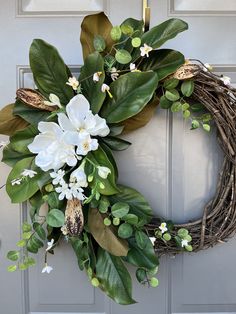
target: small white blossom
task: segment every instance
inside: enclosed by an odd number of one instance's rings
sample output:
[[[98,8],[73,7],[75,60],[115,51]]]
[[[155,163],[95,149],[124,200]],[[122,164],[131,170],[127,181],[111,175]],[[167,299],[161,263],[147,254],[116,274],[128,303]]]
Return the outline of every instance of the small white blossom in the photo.
[[[153,246],[154,246],[156,239],[155,237],[149,237],[150,241],[151,241]]]
[[[15,179],[11,181],[11,184],[12,186],[16,185],[20,185],[22,181],[22,178],[17,178],[19,179]]]
[[[73,90],[77,91],[77,90],[79,86],[79,81],[75,78],[77,77],[71,77],[67,80],[69,81],[65,83],[73,88]]]
[[[101,166],[96,167],[98,168],[98,174],[101,178],[106,179],[111,172],[111,170],[107,167]]]
[[[81,187],[79,183],[73,182],[69,184],[70,190],[73,197],[82,201],[83,200],[86,198],[84,194],[83,195],[84,190]]]
[[[81,136],[80,139],[80,143],[79,141],[78,146],[76,152],[79,155],[83,155],[83,156],[87,155],[89,151],[94,151],[98,149],[98,143],[97,139],[92,139],[87,133],[85,136]]]
[[[130,63],[130,71],[132,72],[136,70],[136,65],[134,63]]]
[[[100,77],[102,74],[102,72],[97,72],[93,74],[93,81],[95,82],[99,82],[100,78]]]
[[[181,242],[181,246],[184,247],[188,246],[188,241],[185,239],[184,238]]]
[[[68,236],[68,230],[66,226],[67,225],[63,225],[61,228],[62,234],[66,236],[67,234]]]
[[[20,174],[24,177],[26,177],[33,178],[36,174],[37,176],[37,172],[29,169],[24,169],[24,171]]]
[[[203,69],[204,72],[212,71],[213,69],[213,68],[209,63],[205,63]]]
[[[46,264],[48,263],[46,263],[44,268],[42,269],[42,273],[48,273],[48,274],[54,269],[50,266]]]
[[[47,251],[51,250],[54,244],[54,239],[50,239],[52,240],[47,243],[47,247],[46,251]]]
[[[160,231],[161,229],[162,234],[166,232],[168,230],[167,225],[164,221],[163,224],[162,222],[160,226],[159,227]]]
[[[223,80],[224,85],[228,86],[229,85],[231,84],[231,78],[227,76],[223,76],[221,79],[222,82]]]
[[[71,183],[75,183],[75,182],[79,184],[80,187],[87,187],[88,185],[87,179],[86,175],[84,171],[84,163],[82,163],[78,168],[71,173],[70,177],[70,181]]]
[[[0,141],[0,148],[3,148],[7,146],[8,144],[8,142],[4,141]]]
[[[110,73],[111,74],[111,78],[113,81],[117,80],[118,76],[119,78],[119,73],[118,73],[116,68],[114,67],[112,67]]]
[[[149,57],[149,51],[150,53],[153,49],[153,48],[144,43],[144,46],[142,47],[140,47],[141,55],[142,57],[147,56],[145,57]]]
[[[73,197],[71,189],[70,189],[68,184],[64,182],[63,183],[63,184],[55,189],[55,190],[59,195],[59,200],[63,200],[65,197],[67,200],[71,200]]]
[[[56,172],[54,172],[50,173],[50,175],[53,179],[52,184],[55,185],[59,184],[65,180],[63,178],[65,174],[65,171],[60,169]]]
[[[102,84],[101,90],[103,93],[107,92],[110,98],[114,98],[113,97],[110,91],[110,87],[106,84],[104,84],[106,83]]]

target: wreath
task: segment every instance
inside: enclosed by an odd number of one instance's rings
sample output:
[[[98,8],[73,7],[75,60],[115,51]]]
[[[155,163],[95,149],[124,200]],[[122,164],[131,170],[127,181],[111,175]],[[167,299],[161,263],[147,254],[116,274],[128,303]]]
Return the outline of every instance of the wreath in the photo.
[[[22,225],[22,237],[17,243],[17,249],[8,252],[7,257],[12,262],[7,271],[25,270],[36,264],[33,255],[43,248],[45,255],[45,263],[41,273],[49,273],[53,270],[51,253],[54,253],[62,240],[68,241],[74,250],[80,270],[85,270],[92,285],[99,288],[116,302],[125,305],[135,303],[132,297],[132,279],[124,264],[128,263],[136,267],[136,276],[139,283],[154,287],[158,286],[157,274],[159,261],[157,255],[196,251],[207,248],[225,240],[235,232],[236,217],[235,202],[235,165],[236,137],[235,124],[236,120],[235,107],[236,90],[230,86],[230,78],[213,74],[211,67],[196,60],[186,60],[180,52],[169,49],[158,49],[167,41],[188,28],[187,24],[179,19],[170,19],[145,32],[143,22],[130,18],[126,20],[119,26],[113,26],[103,12],[85,17],[82,24],[81,38],[84,60],[78,79],[73,76],[55,48],[41,39],[35,39],[30,48],[30,65],[37,89],[20,88],[16,91],[16,102],[5,107],[0,111],[0,133],[10,136],[9,143],[1,143],[3,150],[3,162],[12,167],[6,183],[6,190],[13,203],[28,202],[28,212],[31,222],[25,221]],[[152,210],[145,198],[135,189],[118,184],[118,170],[112,152],[127,149],[130,144],[119,136],[145,125],[152,117],[158,104],[164,109],[182,113],[183,118],[190,121],[191,129],[201,128],[208,133],[214,120],[225,156],[215,198],[204,207],[203,216],[199,220],[178,225],[161,217],[153,217]]]

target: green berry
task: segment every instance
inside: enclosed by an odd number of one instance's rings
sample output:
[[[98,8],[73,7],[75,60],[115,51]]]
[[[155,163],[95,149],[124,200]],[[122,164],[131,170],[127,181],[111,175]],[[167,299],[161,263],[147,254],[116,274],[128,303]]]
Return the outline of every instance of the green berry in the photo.
[[[91,281],[91,283],[94,287],[98,287],[99,285],[100,284],[98,279],[97,278],[93,278]]]
[[[188,252],[192,252],[193,250],[193,249],[191,245],[187,245],[189,246],[185,246],[185,248]]]
[[[54,188],[52,184],[49,184],[45,186],[45,191],[50,193],[51,192],[55,189]]]
[[[163,239],[166,241],[170,241],[171,239],[171,235],[169,233],[165,233],[163,236]]]
[[[104,225],[106,226],[110,226],[111,224],[111,220],[109,218],[105,218],[104,221]]]
[[[150,283],[151,287],[155,288],[156,287],[159,285],[159,280],[157,278],[153,277],[150,279]]]
[[[120,218],[115,217],[114,219],[113,217],[113,225],[118,226],[120,223]]]
[[[133,37],[131,44],[132,42],[132,46],[136,48],[140,46],[141,44],[141,39],[139,37],[135,37],[134,39]]]

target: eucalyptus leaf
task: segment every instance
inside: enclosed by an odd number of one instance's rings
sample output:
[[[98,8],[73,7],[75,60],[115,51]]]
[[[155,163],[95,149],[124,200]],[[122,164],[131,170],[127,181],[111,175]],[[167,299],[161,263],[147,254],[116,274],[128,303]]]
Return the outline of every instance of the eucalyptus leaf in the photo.
[[[125,305],[137,303],[132,299],[132,282],[131,277],[128,271],[124,265],[120,257],[113,256],[104,250],[100,248],[98,250],[98,255],[96,267],[96,275],[100,283],[100,288],[110,297],[119,304]]]
[[[92,235],[96,241],[101,247],[115,256],[126,256],[128,252],[128,245],[126,241],[122,239],[119,239],[116,234],[115,229],[111,226],[108,227],[104,225],[103,218],[103,217],[100,212],[96,209],[90,209],[89,212],[88,219],[88,223],[89,229]]]
[[[122,35],[122,32],[120,26],[114,26],[111,30],[110,34],[112,39],[113,40],[115,41],[119,41]]]
[[[12,261],[18,261],[18,260],[20,256],[20,255],[19,251],[9,251],[7,254],[7,258]]]
[[[168,100],[164,94],[162,97],[161,95],[160,101],[160,105],[162,109],[169,109],[172,105],[172,101],[169,100],[169,98]]]
[[[120,225],[118,229],[118,234],[120,238],[127,239],[131,237],[133,233],[133,228],[130,224],[126,223],[124,223]]]
[[[47,99],[50,93],[52,93],[59,97],[60,101],[63,105],[66,105],[74,95],[72,88],[65,83],[68,81],[68,69],[55,47],[40,39],[35,39],[32,44],[30,48],[30,66],[33,73],[35,83],[38,88],[40,93],[44,95]]]
[[[140,230],[136,230],[135,233],[135,239],[137,244],[140,249],[145,249],[145,247],[149,244],[149,240],[150,241],[148,236],[147,235],[147,234]]]
[[[129,205],[127,203],[119,202],[117,203],[115,203],[111,208],[111,212],[113,216],[118,218],[122,218],[128,214],[129,210]]]
[[[120,63],[121,64],[127,64],[131,62],[132,58],[132,57],[128,51],[123,49],[119,50],[118,49],[115,55],[115,57],[116,61]]]
[[[173,103],[171,107],[171,111],[174,112],[178,112],[182,110],[182,106],[181,102],[177,101]]]
[[[56,209],[51,209],[53,210],[50,210],[46,217],[46,221],[49,226],[54,227],[62,227],[64,225],[65,221],[65,217],[64,213],[60,210]]]
[[[106,44],[104,38],[100,35],[96,35],[94,38],[93,42],[94,48],[96,51],[101,52],[105,50],[106,46]]]
[[[131,72],[120,77],[110,85],[111,94],[114,96],[108,100],[104,105],[101,112],[102,117],[106,118],[108,123],[118,123],[138,114],[145,106],[151,99],[154,92],[156,88],[158,83],[158,79],[157,75],[153,72],[140,73],[138,72]]]
[[[181,91],[184,96],[189,97],[191,96],[194,90],[194,82],[191,80],[188,80],[184,81],[181,85]]]
[[[171,101],[177,101],[180,97],[179,92],[175,89],[171,89],[173,90],[166,90],[165,95],[166,98]]]

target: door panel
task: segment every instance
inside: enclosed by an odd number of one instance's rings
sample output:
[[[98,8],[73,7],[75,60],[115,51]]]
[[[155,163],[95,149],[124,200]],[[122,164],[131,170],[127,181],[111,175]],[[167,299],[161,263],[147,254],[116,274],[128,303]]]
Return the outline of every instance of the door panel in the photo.
[[[20,222],[25,219],[27,210],[11,204],[4,190],[0,189],[1,204],[0,237],[1,242],[0,253],[0,314],[78,313],[134,314],[211,313],[236,313],[234,266],[236,240],[232,239],[227,243],[197,254],[183,255],[172,258],[162,257],[159,276],[160,286],[156,289],[149,289],[136,284],[134,270],[130,268],[134,278],[134,297],[140,303],[127,307],[120,306],[109,300],[97,289],[91,287],[85,275],[78,270],[74,254],[65,241],[54,255],[49,257],[54,270],[48,277],[41,274],[43,256],[38,256],[38,264],[28,272],[9,274],[5,271],[8,264],[5,258],[6,252],[14,247],[20,235]],[[149,125],[124,137],[133,143],[129,150],[115,154],[120,170],[120,182],[136,188],[146,196],[153,208],[155,213],[182,222],[199,217],[206,202],[214,195],[217,177],[222,158],[214,130],[209,135],[200,130],[189,132],[189,126],[180,116],[171,114],[159,109]],[[84,7],[80,6],[82,1],[66,1],[60,0],[55,8],[45,1],[21,0],[16,1],[16,8],[13,0],[7,1],[0,0],[0,38],[2,45],[0,52],[0,101],[1,107],[14,99],[15,91],[17,87],[34,87],[28,63],[28,48],[33,38],[42,38],[56,46],[74,74],[78,74],[79,66],[82,62],[82,54],[79,40],[80,24],[85,11],[105,9],[115,26],[129,16],[136,18],[142,18],[142,0],[123,0],[91,1]],[[215,70],[231,77],[236,84],[236,43],[233,32],[236,22],[234,16],[236,8],[233,1],[227,0],[222,7],[221,1],[160,0],[151,0],[151,23],[154,25],[174,16],[180,16],[188,22],[190,30],[180,35],[165,46],[182,51],[189,58],[193,57],[215,65]],[[0,163],[0,186],[5,183],[9,168]]]

